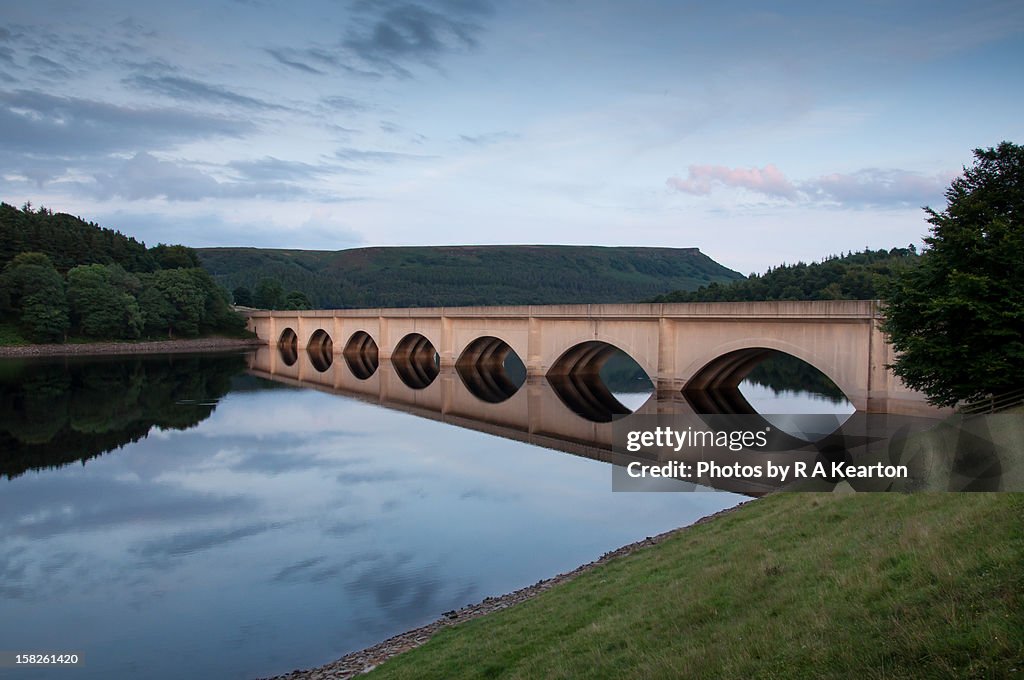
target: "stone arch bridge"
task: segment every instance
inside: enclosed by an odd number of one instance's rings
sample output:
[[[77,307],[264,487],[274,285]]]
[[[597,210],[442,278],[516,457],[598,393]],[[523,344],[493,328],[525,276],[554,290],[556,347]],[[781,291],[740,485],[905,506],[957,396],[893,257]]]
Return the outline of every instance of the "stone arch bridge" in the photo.
[[[248,326],[264,343],[296,351],[306,349],[328,362],[340,354],[358,379],[368,379],[380,361],[390,361],[408,386],[427,386],[441,367],[456,366],[479,368],[499,367],[511,351],[517,353],[531,376],[580,378],[594,375],[614,348],[622,349],[640,365],[662,393],[734,388],[759,361],[772,352],[783,352],[803,360],[829,377],[844,393],[856,409],[869,412],[914,413],[928,409],[923,395],[907,388],[888,368],[894,353],[880,329],[879,305],[874,301],[787,301],[773,302],[565,305],[281,311],[250,311]],[[490,384],[489,389],[502,391],[500,369]]]

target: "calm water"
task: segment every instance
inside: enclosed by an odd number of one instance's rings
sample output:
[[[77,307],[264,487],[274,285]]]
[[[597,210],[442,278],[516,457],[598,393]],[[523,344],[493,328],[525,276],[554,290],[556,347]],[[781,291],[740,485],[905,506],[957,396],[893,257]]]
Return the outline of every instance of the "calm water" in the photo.
[[[451,425],[356,399],[267,381],[245,374],[246,358],[221,356],[44,363],[0,362],[0,578],[0,650],[27,652],[79,652],[86,662],[79,668],[5,671],[17,677],[251,678],[317,665],[438,617],[442,612],[509,591],[575,567],[621,545],[682,525],[745,500],[729,493],[611,493],[611,467],[599,461]],[[634,409],[646,398],[633,388],[620,396]]]

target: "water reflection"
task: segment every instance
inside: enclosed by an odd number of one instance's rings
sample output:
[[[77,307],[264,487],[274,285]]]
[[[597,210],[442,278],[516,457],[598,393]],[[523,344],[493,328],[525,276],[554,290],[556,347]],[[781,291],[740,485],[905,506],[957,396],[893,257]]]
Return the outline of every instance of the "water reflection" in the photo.
[[[456,363],[457,372],[465,385],[480,400],[490,403],[499,403],[508,399],[522,386],[526,377],[526,369],[521,359],[507,343],[497,337],[485,336],[477,339],[467,347]]]
[[[417,414],[447,384],[480,406],[455,373],[443,372],[425,390],[407,388],[387,361],[369,379],[359,380],[338,360],[321,373],[303,350],[290,367],[275,347],[273,365],[315,389],[297,389],[250,375],[234,375],[239,358],[126,359],[98,363],[3,364],[6,435],[16,442],[0,497],[0,638],[10,648],[76,649],[86,655],[87,665],[61,671],[61,678],[202,677],[251,678],[321,663],[437,617],[440,613],[573,568],[627,542],[689,522],[740,501],[731,494],[611,494],[607,465],[584,457],[552,455],[552,451],[319,391],[339,380],[391,390],[391,399]],[[81,448],[98,433],[111,436],[118,452],[98,457],[106,447]],[[527,385],[509,400],[488,407],[514,410],[531,393]],[[51,455],[27,458],[21,453],[46,441]],[[533,441],[543,443],[554,428],[538,422]]]
[[[371,336],[364,331],[357,331],[350,339],[343,351],[344,358],[349,368],[356,377],[362,380],[368,379],[377,369],[379,365],[378,354],[378,348]]]
[[[723,394],[722,390],[701,394],[635,392],[640,406],[613,419],[594,405],[567,397],[566,375],[530,376],[514,393],[500,400],[481,399],[458,367],[440,367],[428,386],[410,390],[398,366],[384,360],[371,380],[360,380],[346,370],[321,373],[308,367],[309,359],[286,367],[275,348],[261,348],[252,356],[251,373],[273,380],[359,398],[418,416],[624,467],[637,457],[623,450],[623,429],[644,429],[672,425],[678,430],[703,429],[766,432],[766,446],[758,454],[760,462],[815,464],[857,458],[859,463],[891,462],[901,454],[887,442],[902,427],[904,435],[932,426],[934,419],[860,414],[851,419],[849,413],[760,414],[742,395],[734,408],[701,408]],[[721,490],[756,496],[786,487],[792,480],[746,478],[700,480]],[[693,447],[679,451],[661,450],[652,454],[657,461],[680,460],[688,456],[694,462],[713,456],[720,462],[743,461],[751,452],[736,453],[727,447]],[[637,377],[645,377],[641,368],[623,363],[607,376],[593,375],[607,393],[621,385],[643,384]]]
[[[411,333],[403,338],[397,345],[391,357],[391,361],[404,384],[413,389],[423,389],[429,386],[438,375],[439,365],[439,355],[430,341],[423,335],[416,333]]]
[[[10,478],[32,469],[61,466],[77,461],[84,461],[145,437],[152,428],[185,429],[195,426],[213,412],[216,400],[228,392],[232,376],[239,374],[247,367],[243,356],[209,357],[190,355],[174,357],[105,359],[100,361],[70,360],[54,363],[23,361],[6,361],[0,376],[0,467],[0,474]]]
[[[330,337],[324,330],[320,329],[313,333],[307,348],[310,360],[313,365],[317,370],[322,372],[327,370],[333,362],[334,357],[333,348],[333,342]]]

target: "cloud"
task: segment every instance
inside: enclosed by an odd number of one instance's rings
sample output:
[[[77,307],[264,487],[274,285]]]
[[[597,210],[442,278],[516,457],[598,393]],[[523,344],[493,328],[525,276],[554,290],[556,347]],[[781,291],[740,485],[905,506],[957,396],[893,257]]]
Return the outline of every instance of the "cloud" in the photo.
[[[476,0],[449,0],[445,2],[432,3],[429,7],[411,2],[360,2],[355,9],[363,17],[358,27],[350,30],[343,41],[343,45],[365,62],[382,67],[396,75],[407,77],[411,75],[407,65],[423,63],[435,66],[437,58],[446,53],[475,48],[478,44],[477,36],[484,29],[476,20],[492,13],[489,3]]]
[[[65,79],[72,76],[72,72],[62,65],[48,58],[38,55],[34,55],[29,59],[28,64],[36,70],[37,74],[47,77],[57,79]]]
[[[307,59],[311,55],[309,50],[300,50],[288,48],[265,48],[265,51],[281,64],[306,73],[317,75],[324,75],[327,73],[323,70],[312,66],[303,59],[304,55]]]
[[[163,76],[155,77],[143,75],[136,75],[121,80],[126,86],[188,102],[203,101],[218,104],[226,104],[245,108],[267,110],[271,109],[286,110],[286,107],[237,93],[227,88],[187,78],[174,76]]]
[[[425,64],[438,69],[438,60],[446,54],[473,49],[478,46],[478,35],[484,30],[479,20],[492,14],[491,5],[483,0],[439,0],[431,3],[402,0],[362,0],[354,4],[352,18],[343,37],[338,42],[301,46],[269,46],[262,49],[280,65],[306,74],[320,76],[339,71],[366,78],[378,79],[388,74],[405,78],[412,77],[412,66]]]
[[[286,583],[317,583],[333,577],[342,572],[340,565],[319,566],[327,559],[325,555],[304,560],[282,568],[272,577],[271,581]]]
[[[340,172],[351,173],[356,171],[337,165],[315,165],[297,161],[289,161],[267,156],[261,159],[231,162],[227,165],[246,179],[261,180],[296,181],[317,178]]]
[[[431,158],[431,156],[385,151],[356,149],[354,148],[342,148],[335,151],[335,156],[343,160],[357,162],[371,162],[390,163],[405,160],[423,160]]]
[[[303,163],[284,161],[270,157],[257,161],[236,161],[227,166],[242,172],[242,181],[220,180],[190,165],[160,159],[147,152],[139,152],[130,158],[122,161],[109,172],[93,173],[94,184],[80,183],[79,187],[101,199],[120,198],[131,200],[159,198],[176,201],[196,201],[208,198],[267,198],[277,200],[290,200],[299,197],[317,197],[321,200],[341,200],[336,197],[318,196],[313,191],[282,180],[287,179],[308,179],[331,171]]]
[[[99,223],[132,235],[145,243],[181,243],[194,247],[242,246],[274,248],[340,249],[365,245],[364,237],[347,226],[345,222],[333,216],[330,210],[317,209],[306,219],[298,223],[288,221],[295,214],[294,209],[276,219],[264,216],[242,216],[230,222],[207,206],[204,212],[190,214],[183,209],[190,204],[177,204],[183,208],[172,210],[162,206],[155,212],[121,211],[93,215]]]
[[[149,38],[157,37],[159,34],[156,30],[148,28],[131,16],[128,16],[115,24],[124,31],[128,35],[133,37],[140,35]]]
[[[496,131],[498,132],[485,133],[477,135],[460,135],[461,140],[473,145],[482,146],[508,141],[512,141],[520,138],[519,134],[505,131]]]
[[[725,166],[703,165],[691,165],[688,169],[688,176],[684,179],[677,177],[670,177],[667,181],[668,186],[681,192],[696,195],[709,195],[715,185],[740,188],[773,197],[794,200],[798,194],[796,188],[775,165],[769,164],[762,168],[730,168]]]
[[[906,170],[869,168],[852,173],[832,173],[802,182],[792,182],[772,163],[762,168],[731,168],[724,166],[690,166],[687,178],[671,177],[665,182],[669,187],[681,192],[696,195],[708,195],[718,186],[740,188],[769,197],[804,204],[831,204],[848,208],[921,206],[941,199],[945,188],[954,177],[954,173],[927,175]]]
[[[332,96],[322,98],[321,102],[331,109],[339,110],[362,111],[367,109],[366,105],[359,101],[346,96]]]
[[[871,206],[922,206],[942,199],[945,188],[956,175],[952,173],[927,175],[896,169],[877,169],[871,168],[849,174],[833,173],[804,184],[802,188],[813,200],[830,201],[848,206],[866,207]]]
[[[333,71],[342,71],[352,75],[370,79],[378,79],[382,77],[382,73],[353,66],[345,58],[345,50],[339,46],[324,47],[319,46],[301,48],[279,47],[264,48],[278,63],[293,69],[312,75],[324,76]]]
[[[13,92],[0,92],[0,149],[7,151],[24,151],[38,156],[47,155],[67,156],[92,153],[111,153],[144,147],[153,148],[171,144],[215,137],[241,137],[255,129],[251,123],[233,118],[189,112],[171,108],[138,108],[118,105],[82,98],[57,96],[36,91],[20,90]]]
[[[0,499],[0,529],[4,536],[39,538],[63,535],[81,535],[90,531],[109,532],[114,528],[128,524],[159,523],[170,517],[206,523],[217,517],[230,517],[252,511],[252,500],[241,497],[218,497],[160,484],[145,484],[108,478],[67,477],[51,480],[39,485],[9,485]],[[55,504],[72,509],[70,512],[54,512]]]
[[[206,529],[184,532],[167,537],[150,540],[135,549],[136,553],[145,559],[160,559],[180,557],[214,548],[280,528],[282,524],[260,522],[234,528]]]
[[[109,173],[94,173],[93,193],[100,199],[120,198],[134,200],[163,197],[172,200],[196,200],[225,194],[225,187],[214,178],[196,169],[167,161],[163,161],[146,152],[139,152]]]

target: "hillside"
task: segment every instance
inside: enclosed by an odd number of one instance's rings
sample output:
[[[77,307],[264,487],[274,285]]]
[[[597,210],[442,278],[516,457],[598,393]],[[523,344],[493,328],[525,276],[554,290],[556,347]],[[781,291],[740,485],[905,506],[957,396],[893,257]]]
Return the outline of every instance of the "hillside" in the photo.
[[[914,246],[886,250],[866,250],[841,256],[833,256],[815,263],[784,264],[768,270],[765,274],[752,274],[744,279],[723,284],[711,283],[696,290],[679,289],[653,298],[651,302],[704,302],[727,301],[795,300],[860,299],[878,299],[884,296],[885,287],[898,269],[916,264],[919,257]]]
[[[249,248],[198,248],[201,263],[228,291],[240,286],[254,288],[261,278],[278,279],[285,288],[304,292],[316,308],[342,308],[389,306],[434,306],[632,302],[669,290],[690,290],[716,282],[724,283],[743,278],[695,249],[527,245],[521,246],[463,246],[379,247],[334,251],[277,250]]]

